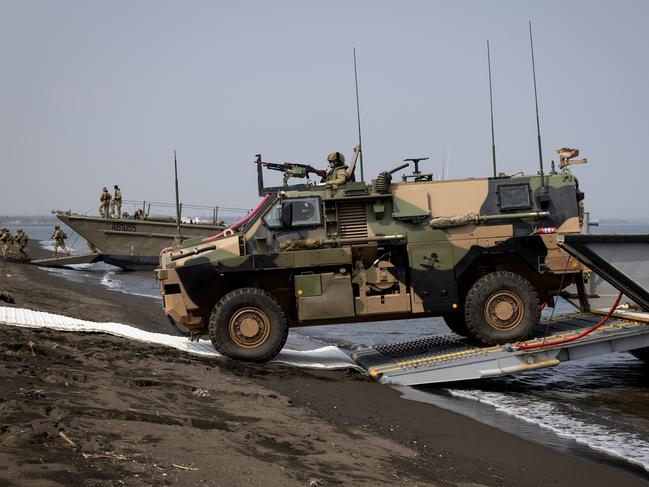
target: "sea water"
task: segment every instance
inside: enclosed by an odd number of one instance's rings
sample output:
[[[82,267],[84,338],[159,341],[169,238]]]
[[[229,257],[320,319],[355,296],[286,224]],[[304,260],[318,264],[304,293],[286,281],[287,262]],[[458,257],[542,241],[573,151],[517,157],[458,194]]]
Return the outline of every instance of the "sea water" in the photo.
[[[430,403],[454,411],[521,437],[555,448],[587,456],[592,456],[642,472],[645,476],[649,470],[649,366],[627,353],[615,353],[580,361],[568,362],[555,368],[537,370],[526,374],[445,385],[412,388],[403,386],[397,388],[405,398]],[[295,328],[295,332],[306,336],[315,341],[335,344],[350,351],[368,346],[411,340],[434,334],[450,334],[442,318],[425,318],[352,325],[336,325]],[[603,225],[591,229],[592,233],[626,233],[649,234],[649,225],[620,225]],[[557,308],[544,310],[543,317],[558,316],[575,310],[566,302],[558,299]]]
[[[535,371],[521,375],[439,386],[396,388],[408,399],[428,402],[454,411],[524,438],[556,448],[621,464],[629,468],[649,472],[649,367],[629,354],[616,353],[576,362],[569,362],[554,368]],[[349,325],[310,326],[291,329],[287,346],[299,349],[315,348],[327,344],[334,344],[349,352],[369,346],[410,340],[434,334],[450,332],[440,317]],[[104,263],[76,265],[74,269],[43,269],[71,280],[96,283],[114,291],[136,295],[160,301],[159,288],[152,271],[128,272]],[[602,225],[592,233],[649,233],[649,225]],[[40,241],[45,248],[52,248],[51,234],[54,228],[22,225],[30,237]],[[64,228],[73,253],[86,253],[85,241],[69,228]],[[559,302],[554,315],[573,311],[566,302]],[[546,316],[554,311],[544,310]]]

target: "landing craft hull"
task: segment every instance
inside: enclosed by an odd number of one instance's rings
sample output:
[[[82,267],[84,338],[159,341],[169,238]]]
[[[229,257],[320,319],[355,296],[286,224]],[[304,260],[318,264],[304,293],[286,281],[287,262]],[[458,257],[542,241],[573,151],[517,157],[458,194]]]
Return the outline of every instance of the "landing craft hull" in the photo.
[[[151,270],[158,266],[159,257],[147,256],[123,256],[111,255],[109,256],[104,256],[104,262],[128,270]]]
[[[130,270],[153,269],[158,265],[160,251],[172,244],[177,232],[177,225],[173,223],[144,220],[104,218],[88,216],[72,215],[61,212],[54,212],[55,216],[92,244],[104,254],[103,261]],[[189,224],[181,224],[181,232],[184,239],[204,237],[217,233],[225,228],[221,225]]]

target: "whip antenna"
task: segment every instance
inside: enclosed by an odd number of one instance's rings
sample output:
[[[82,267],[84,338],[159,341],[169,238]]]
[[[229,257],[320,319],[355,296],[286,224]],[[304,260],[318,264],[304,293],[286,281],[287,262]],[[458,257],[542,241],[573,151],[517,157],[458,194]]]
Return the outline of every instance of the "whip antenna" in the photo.
[[[490,55],[489,40],[487,40],[488,67],[489,79],[490,108],[491,124],[492,150],[493,172],[493,178],[497,177],[496,160],[495,140],[494,129],[493,106],[492,89],[491,66],[490,59]]]
[[[365,182],[364,181],[363,151],[362,147],[361,138],[361,124],[359,103],[358,82],[357,73],[356,52],[354,46],[353,50],[355,83],[356,103],[357,113],[358,131],[359,149],[361,177],[361,181]]]
[[[442,167],[441,180],[445,180],[446,178],[446,148],[444,145],[442,152]]]
[[[538,100],[537,93],[537,88],[535,70],[534,54],[532,34],[531,19],[529,23],[530,43],[533,73],[534,88],[535,100],[536,118],[537,128],[538,148],[539,156],[539,163],[541,179],[541,190],[545,192],[545,185],[543,165],[542,152],[541,138],[539,118]]]
[[[174,149],[174,160],[175,182],[175,191],[176,209],[176,213],[177,233],[175,237],[175,241],[178,245],[182,242],[183,238],[181,234],[181,212],[179,200],[178,180],[177,171],[177,161],[176,152]]]

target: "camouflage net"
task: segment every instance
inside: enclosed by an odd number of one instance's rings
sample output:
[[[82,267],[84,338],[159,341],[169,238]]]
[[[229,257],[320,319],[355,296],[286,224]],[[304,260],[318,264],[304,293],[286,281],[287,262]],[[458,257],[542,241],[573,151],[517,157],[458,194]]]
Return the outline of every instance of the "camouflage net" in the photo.
[[[465,215],[460,216],[446,217],[438,217],[430,219],[430,226],[433,228],[441,229],[479,223],[481,217],[476,213],[470,213]]]
[[[311,239],[305,240],[289,240],[280,242],[279,246],[280,252],[302,250],[311,250],[321,248],[321,243],[319,240]]]

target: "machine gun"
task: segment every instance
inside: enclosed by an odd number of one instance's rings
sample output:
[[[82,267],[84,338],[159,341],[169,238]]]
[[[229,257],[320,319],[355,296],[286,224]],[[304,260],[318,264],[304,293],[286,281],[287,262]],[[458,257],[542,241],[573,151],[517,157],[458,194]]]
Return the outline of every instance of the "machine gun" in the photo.
[[[319,169],[309,165],[288,162],[280,163],[263,162],[261,159],[261,154],[256,154],[256,159],[254,162],[271,170],[280,171],[284,173],[283,178],[283,185],[286,186],[289,179],[293,177],[298,178],[305,178],[305,176],[308,180],[311,173],[316,174],[321,177],[325,177],[327,172],[323,169]]]

